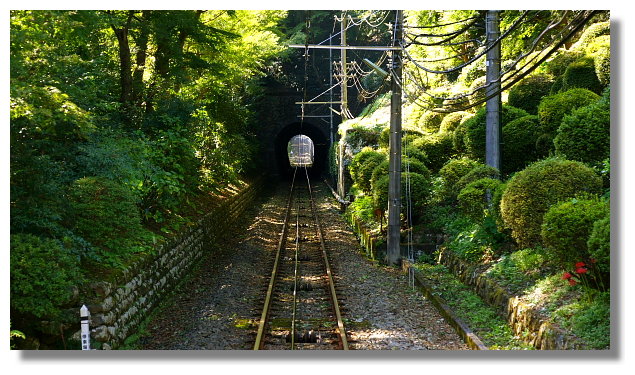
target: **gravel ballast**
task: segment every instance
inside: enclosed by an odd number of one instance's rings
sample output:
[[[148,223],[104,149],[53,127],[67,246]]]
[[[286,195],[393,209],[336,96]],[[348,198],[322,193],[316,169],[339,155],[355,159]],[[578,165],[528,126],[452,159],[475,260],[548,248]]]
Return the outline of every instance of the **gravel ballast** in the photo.
[[[179,289],[172,300],[165,303],[149,321],[136,345],[138,349],[157,350],[195,350],[252,349],[276,247],[282,225],[282,219],[288,194],[288,184],[281,181],[273,193],[260,201],[260,205],[247,211],[240,225],[229,234],[224,244],[210,247],[211,256],[204,260],[196,272]],[[396,268],[379,266],[365,258],[354,235],[344,222],[337,204],[324,184],[318,183],[314,190],[321,223],[325,234],[325,245],[329,252],[351,349],[362,350],[461,350],[469,348],[442,317],[432,304],[410,288],[406,275]]]

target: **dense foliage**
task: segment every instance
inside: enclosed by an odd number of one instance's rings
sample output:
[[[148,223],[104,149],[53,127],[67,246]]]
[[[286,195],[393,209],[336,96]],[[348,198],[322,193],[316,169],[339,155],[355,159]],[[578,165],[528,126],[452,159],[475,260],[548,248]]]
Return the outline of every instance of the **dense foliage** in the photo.
[[[556,154],[572,160],[576,160],[591,164],[606,159],[610,156],[610,91],[606,91],[600,100],[587,106],[575,110],[569,115],[565,115],[554,139],[555,150]]]
[[[551,206],[544,216],[542,225],[541,234],[544,245],[551,249],[559,264],[565,269],[571,268],[578,262],[588,262],[591,257],[589,253],[587,243],[595,222],[607,216],[609,208],[608,203],[595,199],[578,199],[574,199]]]
[[[419,160],[430,170],[430,189],[423,212],[403,234],[412,233],[416,242],[431,233],[444,236],[441,248],[468,262],[475,275],[481,270],[534,307],[534,311],[582,339],[588,348],[607,349],[610,331],[608,288],[610,256],[610,73],[610,24],[607,12],[599,12],[580,32],[502,95],[500,171],[483,164],[485,157],[486,108],[478,102],[485,97],[478,89],[485,85],[485,57],[477,57],[478,40],[484,40],[484,11],[406,11],[409,37],[408,55],[418,62],[405,66],[403,139],[409,153],[415,147],[427,156]],[[546,40],[538,37],[558,21],[568,22],[560,11],[544,11],[534,15],[531,22],[521,22],[519,27],[512,27],[522,11],[502,11],[500,28],[512,30],[501,44],[502,69],[513,69],[516,57],[527,51],[528,59],[538,55]],[[375,202],[385,206],[386,170],[376,167],[373,188]],[[388,146],[389,103],[384,102],[383,117],[377,115],[373,121],[384,126],[377,148],[384,152]],[[374,218],[367,214],[365,219],[376,224],[368,226],[381,238],[384,234]],[[438,43],[435,35],[455,36],[450,43]],[[435,254],[423,253],[420,262],[434,262]],[[426,266],[425,271],[431,275],[435,270]],[[379,196],[375,187],[385,189]],[[461,29],[472,21],[474,26]],[[443,283],[439,290],[450,287]]]
[[[251,105],[262,92],[259,79],[267,74],[269,63],[280,54],[280,23],[287,11],[235,11],[143,10],[93,11],[17,10],[10,13],[11,271],[11,322],[29,337],[38,329],[37,320],[28,328],[29,316],[52,320],[68,300],[69,287],[82,284],[83,278],[109,273],[142,253],[147,253],[168,234],[191,222],[199,203],[254,169],[256,114]]]
[[[601,179],[592,168],[578,162],[554,158],[534,163],[522,171],[514,175],[509,181],[501,200],[501,214],[506,226],[512,230],[512,235],[520,247],[531,247],[541,244],[541,227],[544,215],[552,205],[580,194],[599,194],[601,189]]]

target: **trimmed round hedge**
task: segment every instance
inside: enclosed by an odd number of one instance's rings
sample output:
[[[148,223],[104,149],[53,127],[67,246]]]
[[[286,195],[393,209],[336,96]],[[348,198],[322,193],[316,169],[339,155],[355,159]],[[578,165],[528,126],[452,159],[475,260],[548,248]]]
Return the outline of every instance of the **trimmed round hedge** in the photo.
[[[610,35],[604,35],[595,39],[592,43],[587,46],[586,50],[589,55],[593,57],[594,61],[596,74],[600,82],[604,86],[610,85],[610,56],[611,52],[610,45]]]
[[[349,170],[353,181],[363,192],[370,194],[371,192],[371,182],[372,173],[375,167],[386,160],[386,155],[377,151],[367,148],[361,151],[354,156],[349,166]]]
[[[521,170],[531,163],[547,155],[546,153],[538,149],[536,145],[540,134],[540,124],[537,116],[531,115],[516,119],[510,122],[503,127],[501,136],[502,140],[501,149],[501,173],[508,174]]]
[[[453,159],[449,160],[439,171],[439,175],[441,179],[442,187],[441,186],[442,194],[445,198],[455,198],[459,191],[456,186],[460,179],[466,175],[472,170],[482,164],[477,161],[464,157],[463,158]]]
[[[500,180],[489,178],[482,178],[468,184],[466,187],[461,190],[457,197],[459,208],[465,215],[477,221],[484,219],[484,213],[488,208],[487,195],[489,191],[492,196],[502,183]]]
[[[431,182],[429,178],[417,173],[401,173],[401,198],[402,206],[405,207],[407,202],[407,179],[410,178],[410,191],[412,207],[413,220],[418,220],[422,215],[431,190]],[[388,206],[388,198],[389,176],[383,176],[373,185],[373,204],[376,209],[387,210]]]
[[[440,125],[439,132],[442,133],[450,133],[456,130],[461,123],[474,115],[467,112],[462,112],[453,112],[446,115],[443,119]]]
[[[537,246],[541,244],[541,227],[544,215],[550,206],[564,200],[572,198],[582,193],[597,194],[601,192],[602,184],[601,177],[597,175],[593,169],[580,162],[556,158],[550,158],[532,164],[525,169],[517,173],[508,181],[500,203],[500,212],[505,226],[512,230],[512,236],[521,248]]]
[[[402,157],[406,157],[417,160],[426,165],[428,164],[428,158],[426,154],[424,152],[417,148],[409,144],[402,148]]]
[[[607,202],[596,199],[574,199],[551,206],[544,216],[541,228],[541,234],[543,242],[551,251],[556,260],[564,269],[568,269],[578,262],[587,262],[590,258],[587,243],[595,222],[607,216],[610,210]]]
[[[610,229],[610,214],[605,217],[598,220],[594,223],[587,243],[587,247],[590,258],[595,261],[595,265],[599,271],[606,274],[610,273],[610,238],[611,234]]]
[[[535,115],[537,114],[538,106],[542,97],[549,95],[552,86],[554,82],[550,75],[544,74],[535,74],[525,78],[513,86],[509,91],[508,100],[508,104],[514,107],[525,110],[530,114]]]
[[[595,60],[591,57],[584,57],[569,64],[563,76],[563,85],[562,90],[566,91],[575,88],[584,88],[598,94],[602,93],[603,86],[597,76],[595,66]]]
[[[560,51],[559,53],[555,54],[555,56],[545,64],[546,72],[554,77],[558,77],[563,75],[567,68],[569,64],[581,58],[584,54],[578,51]]]
[[[566,91],[545,97],[541,102],[538,108],[538,115],[541,125],[543,134],[555,134],[561,123],[565,115],[570,113],[575,109],[589,105],[597,101],[601,97],[590,90],[582,88],[576,88]]]
[[[495,168],[491,166],[478,163],[480,164],[473,168],[463,176],[455,183],[454,188],[455,192],[459,192],[463,189],[469,184],[475,181],[485,178],[500,180],[500,175],[499,171]]]
[[[433,172],[437,172],[442,167],[446,161],[454,156],[453,137],[451,133],[436,133],[436,134],[420,137],[414,140],[411,145],[424,152],[428,157],[427,167]]]
[[[466,151],[468,156],[473,159],[481,162],[485,160],[486,142],[486,108],[484,107],[477,112],[475,116],[469,119],[461,125],[465,127],[464,142]],[[502,105],[501,109],[500,118],[501,126],[503,127],[510,122],[516,119],[529,115],[526,111],[509,105]]]
[[[591,164],[597,164],[610,157],[610,96],[609,91],[598,101],[590,105],[576,109],[570,115],[566,115],[557,131],[557,134],[554,140],[556,155],[572,160],[576,160]]]
[[[445,115],[446,114],[442,113],[431,111],[426,111],[419,119],[417,126],[428,133],[434,133],[439,131],[440,127]]]
[[[430,171],[424,164],[417,160],[413,158],[402,157],[401,164],[401,169],[402,173],[410,170],[411,173],[415,173],[420,174],[427,178],[430,178]],[[384,160],[373,168],[370,179],[371,192],[373,190],[375,185],[378,180],[384,177],[389,175],[389,168],[390,164],[388,159],[384,158]]]

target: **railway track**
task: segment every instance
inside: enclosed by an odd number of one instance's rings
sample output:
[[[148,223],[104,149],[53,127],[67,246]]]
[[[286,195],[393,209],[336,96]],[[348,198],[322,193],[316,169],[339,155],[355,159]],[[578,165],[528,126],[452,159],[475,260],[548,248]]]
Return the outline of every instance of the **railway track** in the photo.
[[[297,167],[294,172],[284,217],[283,229],[280,235],[253,350],[322,350],[335,349],[348,350],[348,342],[324,241],[323,232],[318,218],[312,189],[306,168]]]

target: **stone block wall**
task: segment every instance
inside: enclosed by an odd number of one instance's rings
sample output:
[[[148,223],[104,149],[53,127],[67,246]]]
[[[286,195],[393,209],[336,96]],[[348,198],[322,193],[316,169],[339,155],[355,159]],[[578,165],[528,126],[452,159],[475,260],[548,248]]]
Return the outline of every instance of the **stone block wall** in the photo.
[[[577,338],[573,337],[540,316],[534,307],[524,302],[518,296],[510,295],[493,280],[483,273],[478,266],[470,265],[446,250],[441,250],[438,262],[444,265],[465,284],[472,286],[475,292],[489,304],[497,308],[501,315],[506,318],[513,332],[523,338],[525,342],[540,350],[560,350],[585,349]]]
[[[159,303],[163,300],[204,257],[214,251],[216,240],[236,221],[257,195],[263,182],[259,181],[249,185],[230,198],[226,199],[197,223],[157,249],[154,255],[143,257],[115,276],[112,281],[102,281],[93,283],[84,299],[90,311],[91,347],[101,349],[114,349],[120,346],[128,337],[137,332],[139,326]]]

